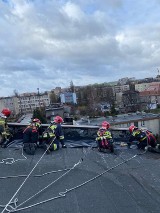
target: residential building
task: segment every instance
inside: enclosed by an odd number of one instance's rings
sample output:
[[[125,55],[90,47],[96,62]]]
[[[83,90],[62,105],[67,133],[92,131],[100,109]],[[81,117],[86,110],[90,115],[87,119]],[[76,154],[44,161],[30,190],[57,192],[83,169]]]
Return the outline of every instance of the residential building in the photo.
[[[113,87],[114,93],[119,93],[130,90],[130,86],[127,84],[123,85],[117,85]]]
[[[44,92],[46,93],[25,93],[18,96],[18,103],[20,111],[22,114],[25,113],[33,112],[34,109],[41,107],[49,106],[50,105],[50,101],[48,92]]]
[[[149,87],[143,91],[142,91],[139,93],[142,101],[148,105],[148,107],[152,108],[154,108],[152,107],[157,108],[157,104],[160,104],[160,82],[155,82],[151,83]]]
[[[117,127],[124,128],[129,128],[130,125],[134,125],[138,127],[138,128],[142,128],[147,129],[153,132],[153,134],[158,135],[160,134],[160,114],[144,113],[130,113],[128,114],[120,115],[116,115],[118,116],[113,119],[115,120],[111,122],[112,126],[112,127],[119,128]]]
[[[135,84],[135,90],[140,92],[145,90],[149,88],[147,87],[149,87],[151,83],[138,83],[140,84]]]
[[[3,98],[0,98],[0,113],[4,107],[5,109],[5,105],[3,99]]]
[[[151,114],[153,113],[138,112],[138,111],[135,113],[120,114],[115,116],[110,116],[97,118],[86,120],[82,119],[84,120],[77,121],[78,124],[89,125],[100,126],[103,121],[106,120],[111,124],[111,129],[116,129],[121,128],[127,131],[130,125],[134,125],[138,127],[139,128],[147,129],[153,132],[153,134],[158,135],[160,134],[160,114]],[[125,139],[126,141],[126,138]]]
[[[18,98],[14,96],[10,97],[4,97],[0,99],[0,109],[5,108],[9,108],[13,114],[18,114],[19,112],[18,102]]]
[[[55,116],[59,115],[60,116],[63,118],[64,118],[64,106],[58,103],[54,103],[56,104],[51,104],[47,107],[46,108],[45,110],[46,114],[47,122],[53,121]]]
[[[65,93],[61,93],[60,96],[62,105],[64,103],[78,104],[77,103],[77,98],[76,93],[66,92]]]

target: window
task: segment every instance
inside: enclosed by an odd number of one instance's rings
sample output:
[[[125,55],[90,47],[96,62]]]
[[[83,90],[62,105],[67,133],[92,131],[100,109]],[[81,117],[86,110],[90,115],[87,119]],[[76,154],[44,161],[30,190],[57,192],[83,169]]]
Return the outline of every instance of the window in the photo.
[[[145,121],[143,121],[145,120],[141,121],[141,126],[145,126]]]

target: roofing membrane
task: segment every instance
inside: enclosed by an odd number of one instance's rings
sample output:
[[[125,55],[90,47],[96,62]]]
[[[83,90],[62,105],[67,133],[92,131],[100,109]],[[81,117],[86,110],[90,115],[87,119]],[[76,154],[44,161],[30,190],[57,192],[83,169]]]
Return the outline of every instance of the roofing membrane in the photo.
[[[91,212],[96,213],[118,213],[122,212],[139,213],[159,213],[160,199],[159,192],[160,194],[160,155],[156,153],[145,152],[138,150],[133,145],[132,149],[127,149],[126,146],[122,147],[115,145],[115,154],[98,152],[97,148],[88,143],[88,146],[74,147],[70,146],[70,141],[66,141],[67,149],[62,149],[43,156],[44,152],[42,149],[37,149],[36,154],[32,156],[23,154],[21,146],[14,146],[4,149],[0,148],[0,167],[1,171],[0,184],[1,191],[0,196],[0,206],[1,212],[30,212],[35,213],[48,212],[65,213],[69,212],[80,213],[87,213]],[[8,203],[11,199],[15,202],[10,206]]]

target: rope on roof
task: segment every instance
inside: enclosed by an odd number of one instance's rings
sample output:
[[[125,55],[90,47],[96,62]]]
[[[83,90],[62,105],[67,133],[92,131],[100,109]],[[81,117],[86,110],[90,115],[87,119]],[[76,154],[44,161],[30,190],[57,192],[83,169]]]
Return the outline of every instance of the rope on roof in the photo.
[[[85,185],[92,181],[93,181],[98,178],[105,174],[106,173],[130,161],[138,156],[143,155],[149,150],[147,149],[145,149],[145,151],[141,153],[138,153],[131,157],[112,167],[99,174],[92,178],[76,186],[69,189],[67,189],[63,192],[59,192],[59,195],[37,203],[24,207],[18,209],[21,205],[25,203],[26,202],[24,202],[17,206],[17,205],[16,203],[15,207],[14,209],[11,205],[11,207],[13,209],[9,210],[8,209],[6,210],[10,213],[11,212],[17,212],[19,211],[28,209],[44,203],[60,198],[65,197],[67,193],[68,193]],[[83,160],[82,158],[78,163],[73,166],[74,167],[80,164]],[[29,199],[25,201],[31,200]],[[33,199],[33,196],[32,197]]]

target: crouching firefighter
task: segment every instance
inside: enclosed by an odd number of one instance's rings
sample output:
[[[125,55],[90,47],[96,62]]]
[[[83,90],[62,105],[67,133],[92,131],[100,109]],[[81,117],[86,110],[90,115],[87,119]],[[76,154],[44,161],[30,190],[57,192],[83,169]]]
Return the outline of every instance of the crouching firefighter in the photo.
[[[53,122],[51,122],[50,126],[44,131],[43,138],[44,142],[43,140],[43,147],[46,151],[47,148],[47,154],[51,153],[50,152],[50,151],[54,151],[59,149],[59,143],[61,143],[62,147],[62,148],[66,148],[66,145],[64,143],[64,135],[62,129],[61,122],[62,124],[63,120],[60,116],[56,116]]]
[[[133,141],[137,141],[137,148],[140,149],[145,149],[145,147],[150,147],[152,149],[159,149],[159,145],[157,145],[156,139],[152,132],[148,130],[144,130],[140,129],[137,127],[133,125],[132,124],[129,128],[130,136],[128,144],[128,147],[130,147],[130,145],[131,145]]]
[[[30,125],[25,128],[23,132],[23,150],[24,150],[26,154],[33,155],[34,155],[37,147],[37,143],[39,138],[39,131],[40,123],[41,123],[39,119],[36,119],[36,123],[35,120],[32,121]]]
[[[110,124],[106,121],[105,121],[103,122],[102,123],[102,127],[98,130],[96,139],[98,147],[98,151],[103,152],[104,152],[108,149],[111,151],[109,152],[114,152],[113,140],[112,135],[109,129],[110,128]]]
[[[6,148],[7,146],[11,141],[13,137],[12,131],[11,130],[8,126],[7,122],[7,118],[10,116],[11,112],[8,108],[5,108],[1,111],[0,116],[0,143],[1,147]]]

